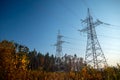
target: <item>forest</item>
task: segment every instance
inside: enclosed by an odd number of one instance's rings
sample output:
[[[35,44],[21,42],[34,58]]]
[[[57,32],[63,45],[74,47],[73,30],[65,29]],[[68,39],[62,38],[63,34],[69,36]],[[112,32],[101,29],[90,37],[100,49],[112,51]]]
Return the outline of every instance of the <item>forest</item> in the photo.
[[[53,55],[48,54],[50,53],[43,54],[39,52],[38,53],[35,49],[31,51],[30,52],[29,48],[23,45],[13,42],[5,40],[4,40],[0,42],[0,80],[119,80],[120,78],[120,66],[118,63],[116,67],[106,66],[104,68],[100,69],[95,69],[91,67],[84,63],[83,59],[76,56],[78,55],[74,54],[74,56],[70,56],[66,54],[60,62],[60,64],[58,64],[57,65],[56,60],[59,60]]]

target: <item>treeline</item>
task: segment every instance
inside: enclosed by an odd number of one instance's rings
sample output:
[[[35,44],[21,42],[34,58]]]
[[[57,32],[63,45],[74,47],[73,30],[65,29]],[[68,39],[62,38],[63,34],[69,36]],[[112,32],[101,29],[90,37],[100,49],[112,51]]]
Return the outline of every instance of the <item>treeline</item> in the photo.
[[[77,71],[81,69],[84,65],[83,60],[83,58],[78,58],[76,54],[73,55],[75,56],[65,54],[63,57],[59,58],[60,57],[56,57],[52,54],[53,55],[49,55],[49,53],[43,54],[39,52],[38,53],[35,49],[31,51],[30,51],[28,47],[21,45],[17,43],[13,43],[13,44],[15,47],[15,51],[17,52],[16,54],[20,53],[18,54],[20,54],[24,53],[27,57],[27,59],[29,62],[27,65],[27,69],[32,70],[43,70],[48,72],[63,71],[67,72],[73,70],[73,71],[77,70]]]
[[[106,67],[100,70],[97,70],[84,65],[82,58],[78,58],[76,55],[72,56],[69,56],[65,55],[62,60],[61,59],[59,64],[56,64],[56,60],[58,60],[53,55],[49,55],[49,53],[46,53],[45,55],[41,53],[36,51],[35,49],[32,51],[30,51],[28,47],[15,43],[4,40],[5,41],[0,42],[0,80],[119,80],[120,78],[120,68],[119,64],[117,67]]]
[[[41,70],[45,71],[50,72],[58,71],[58,65],[55,64],[55,60],[57,60],[57,58],[53,55],[49,55],[49,53],[43,54],[39,52],[38,53],[35,49],[31,51],[30,52],[29,48],[20,44],[11,42],[5,40],[1,42],[0,45],[0,56],[1,56],[0,60],[3,60],[1,61],[0,62],[8,64],[6,63],[8,63],[13,60],[13,63],[17,64],[14,66],[18,66],[16,67],[19,68],[19,66],[24,66],[24,68],[26,68],[28,70]],[[4,62],[7,60],[9,62]],[[61,60],[60,63],[62,63]]]
[[[4,79],[7,80],[12,78],[13,80],[15,76],[16,77],[17,74],[19,74],[19,77],[21,72],[21,77],[26,75],[23,74],[25,73],[29,74],[26,72],[31,71],[38,71],[51,72],[55,72],[59,71],[59,72],[61,71],[68,72],[72,70],[80,70],[80,65],[77,64],[81,63],[83,62],[77,62],[81,60],[76,60],[74,59],[78,59],[76,55],[73,56],[75,57],[67,56],[67,54],[63,57],[60,59],[61,58],[57,58],[53,55],[49,55],[49,53],[43,54],[39,52],[38,53],[35,49],[31,51],[30,52],[29,48],[23,45],[16,43],[5,40],[1,42],[0,43],[0,65],[1,63],[0,68],[0,78],[4,80]],[[59,63],[57,62],[58,60],[59,62]]]
[[[28,69],[33,70],[38,70],[38,69],[51,72],[59,71],[63,71],[67,72],[72,70],[74,71],[78,71],[84,66],[83,59],[84,58],[80,58],[76,56],[78,55],[74,54],[74,56],[65,54],[63,57],[59,58],[60,57],[56,57],[52,54],[53,55],[49,55],[49,53],[43,54],[39,52],[38,53],[35,49],[31,51],[30,51],[28,47],[21,45],[17,43],[13,43],[15,47],[17,53],[18,52],[22,52],[26,53],[27,58],[29,62],[29,64],[27,66]]]

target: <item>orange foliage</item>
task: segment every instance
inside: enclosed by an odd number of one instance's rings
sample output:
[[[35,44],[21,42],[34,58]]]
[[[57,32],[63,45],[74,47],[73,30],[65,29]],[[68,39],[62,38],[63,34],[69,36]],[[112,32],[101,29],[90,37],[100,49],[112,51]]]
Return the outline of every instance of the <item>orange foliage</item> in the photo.
[[[16,52],[15,49],[15,45],[14,47],[13,43],[6,41],[2,41],[0,44],[0,79],[3,80],[119,80],[120,78],[120,68],[119,64],[117,67],[106,67],[101,70],[99,70],[87,67],[83,67],[81,71],[76,72],[72,71],[68,72],[59,72],[61,71],[55,72],[48,72],[44,71],[42,66],[38,67],[40,68],[37,70],[29,70],[27,69],[27,65],[29,62],[29,60],[27,58],[27,53],[23,52]],[[44,61],[44,58],[40,58],[42,62],[41,65],[42,65],[43,65]]]

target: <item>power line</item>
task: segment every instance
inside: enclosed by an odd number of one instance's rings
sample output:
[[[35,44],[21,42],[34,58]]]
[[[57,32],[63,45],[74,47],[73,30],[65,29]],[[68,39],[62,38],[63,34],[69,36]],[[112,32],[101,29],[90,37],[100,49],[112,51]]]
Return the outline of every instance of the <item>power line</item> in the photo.
[[[89,8],[92,13],[94,17],[94,18],[98,19],[94,13],[93,10],[87,2],[86,0],[82,0],[83,4],[87,7],[85,8]],[[104,23],[104,25],[112,26],[120,28],[120,26],[119,25],[115,25],[107,23]]]
[[[92,9],[89,4],[88,4],[86,0],[82,0],[83,3],[85,7],[90,9],[90,11],[96,19],[97,19],[97,18],[94,13]]]
[[[97,20],[96,22],[93,22],[93,19],[91,15],[90,16],[89,7],[88,10],[88,14],[86,19],[84,21],[83,19],[83,24],[84,22],[87,26],[87,27],[79,31],[83,32],[87,32],[87,42],[86,51],[85,60],[87,65],[91,65],[93,67],[98,69],[99,68],[104,67],[102,66],[107,66],[107,62],[103,52],[101,48],[100,44],[97,38],[97,35],[95,29],[96,26],[101,24],[101,22]]]
[[[110,28],[116,30],[120,30],[120,26],[114,25],[108,25],[104,26],[106,28]],[[103,25],[104,25],[104,24],[103,23]]]
[[[83,3],[86,8],[90,8],[86,1],[87,0],[82,0]]]
[[[97,35],[98,37],[102,37],[112,39],[120,40],[120,37],[116,37],[104,35],[100,34],[102,35]],[[85,41],[83,40],[72,37],[64,36],[64,38],[65,38],[78,41]],[[85,37],[87,36],[82,36]]]
[[[72,9],[65,5],[64,1],[63,0],[59,0],[60,4],[68,11],[72,14],[77,18],[81,17],[75,13]]]
[[[98,35],[98,36],[106,38],[115,39],[120,40],[120,37],[116,37],[103,35]]]

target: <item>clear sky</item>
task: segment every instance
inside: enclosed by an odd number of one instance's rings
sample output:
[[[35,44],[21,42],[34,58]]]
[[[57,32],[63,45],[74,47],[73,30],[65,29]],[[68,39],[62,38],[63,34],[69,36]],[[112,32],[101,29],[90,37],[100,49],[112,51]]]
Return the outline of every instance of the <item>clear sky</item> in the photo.
[[[87,9],[89,6],[92,17],[93,15],[94,20],[98,19],[104,22],[115,25],[119,25],[118,26],[114,26],[100,25],[96,27],[96,30],[98,35],[98,39],[109,64],[112,65],[117,64],[115,63],[120,63],[120,48],[119,50],[120,44],[120,16],[120,0],[0,0],[0,40],[5,40],[3,39],[10,40],[14,40],[14,41],[27,46],[32,50],[35,48],[36,50],[42,52],[44,55],[47,51],[51,54],[55,54],[55,46],[51,46],[56,43],[57,34],[58,30],[60,30],[62,35],[66,37],[63,38],[64,41],[70,42],[69,44],[65,43],[63,45],[63,54],[67,53],[72,55],[76,54],[80,57],[84,57],[85,53],[86,43],[86,35],[87,34],[78,32],[77,30],[80,29],[84,28],[81,24],[81,19],[85,19],[87,15]]]

